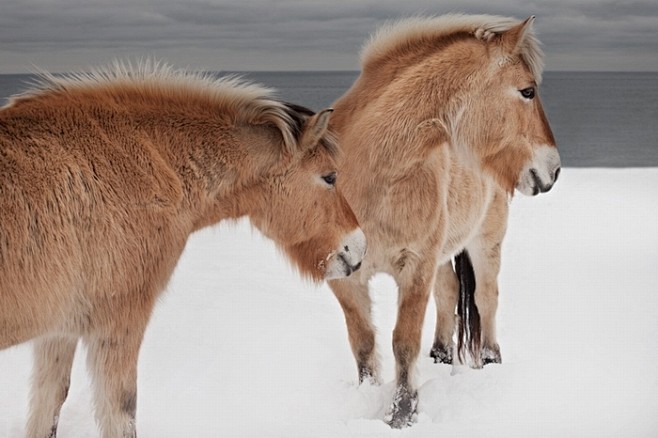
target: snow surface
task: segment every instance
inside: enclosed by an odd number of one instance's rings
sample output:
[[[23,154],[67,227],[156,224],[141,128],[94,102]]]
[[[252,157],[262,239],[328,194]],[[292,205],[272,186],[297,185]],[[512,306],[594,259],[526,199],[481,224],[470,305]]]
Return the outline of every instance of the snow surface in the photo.
[[[390,345],[396,310],[396,287],[391,278],[381,274],[371,280],[385,385],[358,387],[356,368],[348,344],[342,311],[327,286],[316,287],[301,281],[275,248],[244,222],[220,225],[192,236],[167,291],[157,307],[142,348],[139,367],[138,430],[140,437],[475,437],[658,437],[658,169],[564,169],[553,192],[530,199],[517,194],[512,203],[508,234],[504,244],[498,331],[504,363],[475,370],[434,364],[428,355],[432,341],[435,312],[433,302],[428,308],[417,375],[420,399],[418,423],[402,431],[389,429],[382,421],[393,391],[394,363]],[[30,345],[21,345],[0,352],[0,437],[21,437],[24,429],[31,364]],[[79,349],[74,366],[72,388],[61,414],[59,437],[92,437],[98,434],[93,418],[83,347]]]

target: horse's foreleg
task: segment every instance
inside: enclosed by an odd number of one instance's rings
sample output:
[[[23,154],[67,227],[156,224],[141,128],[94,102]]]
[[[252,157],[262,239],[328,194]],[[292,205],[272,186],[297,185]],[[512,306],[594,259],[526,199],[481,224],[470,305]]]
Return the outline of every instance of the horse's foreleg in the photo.
[[[337,298],[344,313],[347,327],[350,345],[357,364],[359,383],[367,380],[373,383],[380,383],[379,368],[379,361],[376,350],[375,332],[371,320],[371,301],[367,285],[351,278],[329,281],[329,285]]]
[[[455,330],[455,310],[457,305],[459,290],[459,286],[458,281],[450,261],[438,267],[436,282],[434,288],[434,297],[436,305],[437,314],[435,334],[434,340],[430,355],[437,363],[452,364],[454,344],[453,337]]]
[[[395,328],[393,332],[393,350],[396,362],[396,389],[393,402],[386,418],[387,423],[394,428],[402,428],[411,425],[416,411],[418,400],[417,392],[414,386],[412,374],[419,354],[422,328],[425,313],[435,273],[435,267],[432,263],[425,261],[413,272],[409,272],[396,278],[399,288],[398,314]]]
[[[29,413],[26,436],[32,438],[55,438],[60,411],[69,391],[71,369],[78,340],[74,337],[52,336],[36,340],[34,344],[34,362]]]
[[[110,319],[105,327],[99,327],[97,331],[84,338],[89,347],[87,360],[95,391],[95,415],[103,438],[136,438],[137,365],[139,350],[153,304],[138,303],[125,297],[126,302],[109,306],[108,313]]]
[[[141,336],[127,335],[121,336],[96,337],[88,339],[88,365],[91,373],[95,391],[95,415],[104,438],[129,438],[136,437],[136,406],[137,388],[136,384],[137,360]]]

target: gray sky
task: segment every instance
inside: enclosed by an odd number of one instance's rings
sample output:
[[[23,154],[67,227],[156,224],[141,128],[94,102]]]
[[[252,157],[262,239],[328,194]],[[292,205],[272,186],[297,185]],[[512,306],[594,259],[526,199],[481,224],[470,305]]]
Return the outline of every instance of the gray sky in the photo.
[[[533,14],[537,15],[536,30],[545,50],[548,70],[658,70],[658,0],[534,0],[433,0],[333,0],[329,1],[267,0],[0,0],[0,73],[20,73],[32,70],[34,66],[52,71],[68,71],[108,63],[114,59],[132,59],[149,56],[164,60],[179,67],[208,70],[358,70],[358,52],[369,34],[388,20],[413,15],[436,15],[450,12],[489,13],[525,18]]]

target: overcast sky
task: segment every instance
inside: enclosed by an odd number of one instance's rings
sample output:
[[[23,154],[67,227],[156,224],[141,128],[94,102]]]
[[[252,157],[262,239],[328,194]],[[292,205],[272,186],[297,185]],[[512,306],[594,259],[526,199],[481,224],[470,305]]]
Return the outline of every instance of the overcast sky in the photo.
[[[181,67],[205,70],[358,70],[358,52],[370,33],[388,20],[413,15],[436,15],[450,12],[489,13],[525,18],[533,14],[537,16],[536,29],[545,51],[548,70],[658,70],[658,0],[552,0],[548,1],[510,0],[333,0],[329,1],[275,0],[0,0],[0,73],[20,73],[32,70],[34,66],[52,71],[67,71],[107,63],[116,58],[129,59],[151,56]]]

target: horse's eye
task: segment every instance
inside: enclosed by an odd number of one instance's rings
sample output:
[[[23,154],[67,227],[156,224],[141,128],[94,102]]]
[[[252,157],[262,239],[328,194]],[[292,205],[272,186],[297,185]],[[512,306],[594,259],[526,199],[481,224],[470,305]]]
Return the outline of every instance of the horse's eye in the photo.
[[[520,90],[521,95],[525,98],[528,99],[533,99],[535,96],[535,88],[533,87],[530,87]]]
[[[322,178],[328,185],[333,186],[335,185],[336,181],[336,176],[337,178],[336,172],[332,172],[332,173],[322,176]]]

